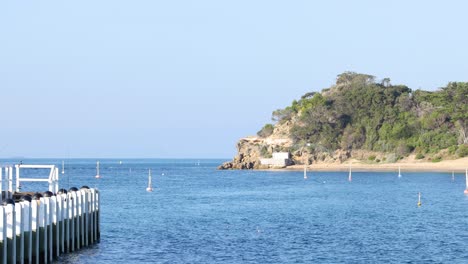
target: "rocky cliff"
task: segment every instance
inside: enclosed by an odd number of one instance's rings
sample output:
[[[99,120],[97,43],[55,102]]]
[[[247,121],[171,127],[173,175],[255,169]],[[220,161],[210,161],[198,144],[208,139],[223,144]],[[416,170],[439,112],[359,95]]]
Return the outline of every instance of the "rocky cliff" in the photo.
[[[340,163],[350,158],[353,153],[341,150],[337,150],[333,152],[316,150],[312,151],[314,145],[294,144],[294,143],[289,133],[294,121],[288,121],[274,126],[273,132],[268,137],[252,136],[240,139],[236,144],[237,154],[232,161],[226,162],[219,166],[218,169],[268,169],[272,167],[260,164],[261,158],[270,158],[274,152],[287,152],[291,153],[291,165],[298,164],[326,163]],[[364,156],[361,152],[359,155]]]
[[[269,167],[261,166],[260,159],[263,158],[270,158],[273,152],[289,152],[293,143],[289,136],[290,122],[285,122],[284,124],[280,124],[275,126],[271,135],[267,137],[253,136],[240,139],[236,146],[237,150],[237,154],[232,161],[225,163],[218,167],[218,169],[264,169]]]

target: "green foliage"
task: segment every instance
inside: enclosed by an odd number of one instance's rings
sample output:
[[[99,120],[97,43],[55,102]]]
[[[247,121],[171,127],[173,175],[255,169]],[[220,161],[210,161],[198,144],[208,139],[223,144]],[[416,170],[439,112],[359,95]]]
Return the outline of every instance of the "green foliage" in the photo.
[[[437,156],[431,159],[433,160],[430,160],[434,163],[442,161],[442,157],[441,156]]]
[[[297,113],[294,109],[294,102],[293,105],[284,109],[280,109],[276,110],[272,113],[272,120],[276,122],[283,123],[283,122],[291,120],[291,119],[295,113]]]
[[[458,146],[454,145],[452,147],[451,145],[448,149],[449,154],[454,155],[456,152],[458,148]]]
[[[260,155],[265,158],[270,158],[272,157],[272,153],[269,152],[271,151],[269,151],[267,146],[262,146],[260,150]]]
[[[443,149],[450,148],[449,152],[456,150],[457,155],[467,156],[465,149],[468,142],[468,82],[451,82],[446,87],[434,92],[418,90],[414,91],[403,85],[392,85],[389,78],[385,78],[377,83],[374,76],[352,72],[345,72],[337,76],[336,84],[328,89],[324,89],[322,93],[308,92],[298,100],[294,100],[290,106],[273,112],[273,119],[279,123],[295,119],[290,130],[291,136],[295,143],[302,142],[310,142],[332,151],[339,148],[347,150],[358,149],[394,153],[396,157],[388,157],[388,159],[395,159],[406,156],[414,151],[428,153],[437,153]]]
[[[370,161],[374,161],[376,158],[376,156],[374,155],[372,155],[368,157],[369,162]]]
[[[274,126],[271,124],[266,124],[261,130],[257,132],[257,135],[264,138],[269,136],[273,133],[274,129]]]
[[[465,145],[460,145],[457,151],[457,155],[460,157],[464,157],[468,156],[468,144],[463,144]]]
[[[418,153],[415,158],[418,159],[422,159],[426,157],[422,154],[422,153]]]

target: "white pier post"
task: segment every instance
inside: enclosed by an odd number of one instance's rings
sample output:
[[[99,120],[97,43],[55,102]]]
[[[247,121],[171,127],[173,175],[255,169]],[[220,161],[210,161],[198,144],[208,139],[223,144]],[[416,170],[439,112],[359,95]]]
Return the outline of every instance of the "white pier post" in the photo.
[[[95,193],[94,189],[91,189],[90,192],[90,239],[91,243],[94,243],[95,241]]]
[[[31,203],[28,201],[24,201],[20,203],[22,208],[23,220],[23,229],[24,243],[24,259],[28,261],[28,263],[32,263],[32,227],[31,229],[32,222]]]
[[[52,258],[54,257],[58,257],[59,256],[60,248],[59,231],[60,215],[60,209],[58,205],[58,196],[53,196],[50,198],[51,202],[51,214],[52,222],[51,220],[52,234],[52,247],[53,251]]]
[[[12,198],[13,196],[12,197],[13,191],[13,186],[12,171],[13,171],[11,166],[6,168],[7,172],[8,182],[8,198]]]
[[[97,209],[97,219],[96,224],[97,222],[97,229],[96,227],[97,233],[97,239],[99,243],[100,241],[100,232],[101,214],[100,198],[100,194],[99,190],[96,190]]]
[[[75,206],[76,214],[76,221],[75,225],[76,231],[76,248],[79,249],[81,248],[81,231],[82,233],[81,224],[81,196],[79,191],[76,191],[74,192],[76,200]]]
[[[59,190],[59,174],[60,176],[59,171],[59,170],[60,169],[56,168],[56,179],[55,188],[55,192],[53,193],[57,193]]]
[[[0,167],[0,204],[4,203],[3,202],[3,167]]]
[[[60,219],[59,220],[59,229],[60,251],[58,252],[62,253],[65,253],[65,211],[64,194],[59,194],[58,197],[58,204],[60,212],[59,215]]]
[[[32,200],[31,205],[31,235],[32,233],[31,239],[31,243],[32,255],[31,260],[34,259],[36,260],[36,263],[39,263],[40,254],[39,247],[39,237],[40,239],[39,233],[40,235],[39,226],[39,210],[40,212],[39,204],[39,200]]]
[[[40,198],[39,211],[39,226],[38,231],[39,237],[38,235],[39,241],[39,254],[38,258],[40,262],[47,263],[48,263],[48,251],[47,246],[48,248],[47,225],[47,207],[46,198]]]
[[[22,264],[24,263],[24,237],[23,232],[24,228],[23,209],[21,203],[16,203],[15,206],[15,213],[16,217],[15,226],[16,246],[16,260]]]
[[[52,221],[53,217],[52,218],[53,210],[52,212],[53,203],[51,197],[46,197],[47,209],[47,216],[46,214],[47,220],[47,227],[48,235],[47,233],[48,241],[48,259],[51,263],[53,259],[53,239],[54,241],[53,234],[53,225]]]
[[[0,205],[0,254],[0,262],[3,263],[7,263],[7,219],[6,214],[5,207]]]
[[[64,229],[63,238],[65,242],[64,243],[64,252],[70,252],[71,245],[70,240],[70,223],[69,218],[70,220],[70,214],[69,210],[70,206],[70,202],[69,195],[67,194],[62,194],[63,200],[64,198],[63,207],[63,217]]]
[[[16,164],[15,167],[15,176],[16,192],[20,192],[20,165]]]
[[[88,217],[88,199],[87,190],[85,189],[81,189],[80,191],[82,195],[83,199],[82,208],[84,209],[82,210],[83,214],[82,216],[84,224],[82,225],[84,226],[82,238],[83,238],[82,246],[88,246],[88,229],[89,231],[88,222],[89,222]]]
[[[6,207],[7,229],[7,262],[12,263],[12,264],[16,263],[16,217],[15,206],[12,204],[7,204]]]
[[[10,197],[8,198],[13,199],[13,190],[14,192],[13,183],[13,168],[14,167],[10,166],[9,171],[9,175],[10,191]]]
[[[69,223],[70,228],[69,233],[70,237],[69,241],[71,242],[71,251],[74,251],[75,249],[75,222],[76,210],[75,212],[76,197],[75,192],[71,191],[73,192],[69,193],[68,199],[70,200],[69,207]]]
[[[56,198],[56,212],[57,210],[56,217],[56,245],[56,252],[55,256],[58,257],[62,251],[62,235],[63,227],[62,229],[63,223],[63,204],[62,195],[57,193]]]
[[[49,176],[49,181],[48,179],[49,185],[49,191],[51,191],[53,193],[57,193],[59,189],[59,177],[58,168],[54,166],[51,170]]]
[[[9,192],[8,194],[9,189],[7,188],[9,188],[8,177],[8,168],[7,165],[4,169],[4,177],[3,175],[4,183],[4,187],[3,191],[4,189],[5,194],[4,198],[7,199],[9,198]]]

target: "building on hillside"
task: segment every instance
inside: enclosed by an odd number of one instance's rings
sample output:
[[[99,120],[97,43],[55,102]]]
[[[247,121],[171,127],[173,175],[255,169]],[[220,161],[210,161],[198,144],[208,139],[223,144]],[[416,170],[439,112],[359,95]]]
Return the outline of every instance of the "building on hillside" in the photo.
[[[273,167],[284,167],[292,164],[292,162],[290,158],[290,153],[288,152],[275,152],[272,154],[272,158],[268,158],[260,159],[260,161],[261,165],[265,165]]]

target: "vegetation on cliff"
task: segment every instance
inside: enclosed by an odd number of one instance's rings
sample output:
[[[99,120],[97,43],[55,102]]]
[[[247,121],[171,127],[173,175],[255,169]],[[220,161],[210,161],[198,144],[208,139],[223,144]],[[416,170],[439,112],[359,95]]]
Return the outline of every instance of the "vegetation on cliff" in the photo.
[[[429,153],[437,153],[443,149],[448,149],[451,154],[456,154],[461,157],[468,155],[468,82],[451,82],[445,87],[433,92],[419,90],[413,91],[405,85],[392,85],[387,77],[378,83],[372,75],[346,72],[338,75],[335,85],[328,89],[324,89],[321,93],[308,93],[287,107],[273,112],[273,120],[279,123],[293,121],[290,131],[290,135],[297,146],[307,142],[312,143],[310,151],[324,150],[333,151],[338,149],[345,150],[352,150],[361,149],[380,152],[394,152],[399,158],[414,152],[423,155]],[[260,137],[269,126],[265,126],[258,134]]]

